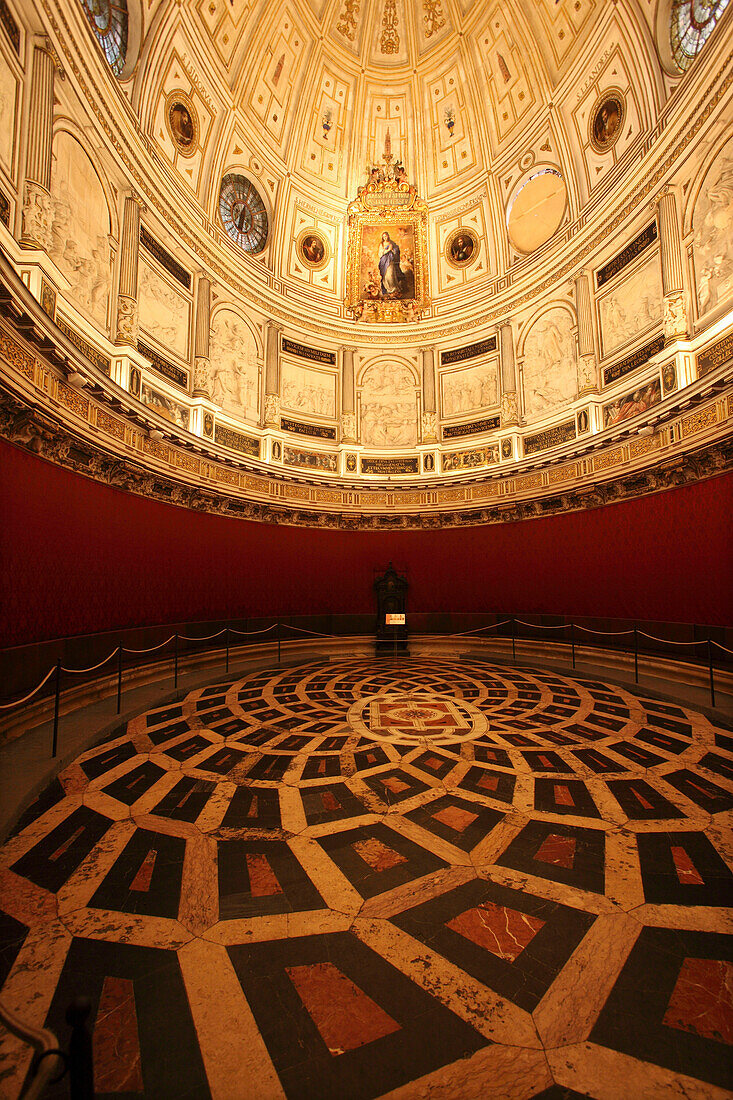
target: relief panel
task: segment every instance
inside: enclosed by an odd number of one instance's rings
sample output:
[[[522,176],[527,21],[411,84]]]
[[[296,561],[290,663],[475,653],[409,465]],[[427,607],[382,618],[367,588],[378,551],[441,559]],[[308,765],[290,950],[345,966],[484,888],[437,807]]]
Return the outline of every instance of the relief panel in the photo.
[[[524,341],[523,372],[524,407],[527,420],[537,419],[574,400],[577,392],[577,379],[574,328],[573,318],[566,309],[555,307],[546,312],[534,322]]]
[[[261,60],[251,97],[246,105],[253,112],[275,141],[280,145],[285,141],[287,120],[294,114],[293,105],[298,82],[311,46],[311,39],[297,21],[292,10],[286,5],[282,10],[278,25],[273,32],[264,55]]]
[[[488,100],[487,107],[492,121],[495,140],[499,143],[505,139],[534,105],[535,97],[532,89],[533,83],[525,59],[531,55],[523,43],[518,42],[513,31],[509,10],[496,3],[473,35],[473,48]]]
[[[346,196],[347,174],[343,169],[347,155],[344,149],[344,142],[349,111],[353,94],[353,81],[348,82],[324,66],[318,81],[309,124],[308,135],[304,143],[301,165],[304,171],[336,189],[340,195]]]
[[[69,297],[84,313],[89,315],[105,330],[111,285],[110,248],[109,244],[110,222],[108,205],[101,183],[89,159],[79,143],[64,131],[57,133],[53,146],[50,211],[51,233],[50,257],[70,283]]]
[[[733,142],[729,142],[720,153],[707,173],[695,207],[693,218],[694,261],[699,316],[703,315],[709,311],[731,301],[733,297]]]
[[[415,445],[417,440],[417,388],[411,372],[402,364],[384,361],[373,364],[363,373],[360,390],[361,440],[368,447],[402,447]]]
[[[616,47],[599,75],[584,90],[571,116],[578,144],[582,152],[588,186],[591,191],[615,165],[642,130],[640,105],[629,70]]]
[[[490,408],[498,403],[498,360],[493,360],[488,362],[450,371],[443,371],[440,375],[441,409],[443,419],[472,415]]]
[[[212,316],[210,336],[210,376],[213,400],[228,412],[254,423],[259,419],[260,372],[255,339],[249,327],[240,315],[229,309],[221,308]]]
[[[0,164],[5,169],[9,176],[13,177],[18,93],[18,81],[14,73],[0,49]]]
[[[659,256],[655,253],[632,273],[620,278],[616,283],[599,301],[600,326],[602,338],[602,351],[603,357],[626,345],[639,335],[648,331],[657,324],[661,324],[663,301]]]
[[[198,190],[203,160],[214,116],[213,107],[209,98],[200,91],[195,75],[191,72],[177,52],[173,52],[167,63],[158,94],[152,130],[152,135],[157,147],[185,181],[194,191]]]
[[[336,377],[335,373],[298,365],[287,360],[281,360],[281,407],[302,413],[317,415],[334,419],[336,415]]]
[[[471,124],[464,93],[467,83],[461,64],[453,63],[434,79],[423,83],[423,96],[432,134],[432,149],[428,185],[430,190],[438,189],[444,184],[453,182],[460,175],[474,171],[480,166],[478,162],[478,134]]]
[[[188,346],[191,304],[189,299],[182,294],[148,262],[141,255],[139,266],[139,292],[138,296],[140,327],[150,335],[161,345],[184,359],[188,357]]]

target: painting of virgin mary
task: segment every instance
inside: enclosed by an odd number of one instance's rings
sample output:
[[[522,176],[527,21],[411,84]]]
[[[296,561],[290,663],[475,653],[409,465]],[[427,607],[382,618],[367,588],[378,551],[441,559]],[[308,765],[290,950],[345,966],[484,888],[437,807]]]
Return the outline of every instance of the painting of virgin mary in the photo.
[[[386,230],[382,235],[379,251],[379,258],[378,262],[381,279],[381,297],[399,297],[403,287],[404,280],[400,265],[400,248],[391,238]]]

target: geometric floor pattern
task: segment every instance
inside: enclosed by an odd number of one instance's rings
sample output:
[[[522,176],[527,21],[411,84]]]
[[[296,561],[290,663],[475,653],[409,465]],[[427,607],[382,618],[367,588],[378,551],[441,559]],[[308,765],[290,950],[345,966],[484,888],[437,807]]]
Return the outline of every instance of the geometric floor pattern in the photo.
[[[402,1098],[725,1097],[733,1090],[733,839],[733,734],[691,710],[597,681],[475,661],[341,659],[259,671],[185,694],[176,702],[138,717],[69,765],[25,814],[0,853],[0,997],[22,1017],[67,1039],[66,1007],[78,993],[91,998],[97,1097],[328,1100]],[[5,1032],[0,1043],[0,1095],[18,1096],[30,1064],[24,1047]],[[47,1095],[68,1096],[66,1082]]]

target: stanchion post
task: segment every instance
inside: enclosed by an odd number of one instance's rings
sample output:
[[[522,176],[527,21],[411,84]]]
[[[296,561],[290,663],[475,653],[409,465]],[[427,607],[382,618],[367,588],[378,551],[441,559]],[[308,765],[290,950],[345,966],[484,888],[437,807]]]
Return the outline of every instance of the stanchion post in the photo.
[[[52,747],[52,757],[55,758],[57,754],[60,703],[61,683],[61,660],[59,659],[56,665],[55,693],[54,716]]]
[[[174,639],[174,688],[177,688],[178,684],[178,633],[176,632]]]
[[[636,623],[634,623],[633,634],[634,632],[634,656],[635,678],[635,682],[639,683],[638,662],[638,632]]]
[[[226,673],[229,674],[230,647],[230,636],[228,623],[225,629],[226,662]]]
[[[713,661],[713,644],[711,638],[708,636],[708,651],[709,673],[711,704],[713,708],[716,705],[715,700],[714,670]]]
[[[121,642],[118,648],[117,688],[117,714],[121,714],[122,675],[123,667],[123,646]]]
[[[277,624],[277,632],[278,654],[278,666],[281,662],[281,623],[279,618]]]
[[[513,661],[516,661],[516,647],[515,643],[516,627],[515,619],[513,616],[511,619],[512,653],[513,657]]]
[[[571,636],[572,662],[573,669],[577,668],[576,667],[575,638],[574,637],[574,623],[571,622],[570,626]]]

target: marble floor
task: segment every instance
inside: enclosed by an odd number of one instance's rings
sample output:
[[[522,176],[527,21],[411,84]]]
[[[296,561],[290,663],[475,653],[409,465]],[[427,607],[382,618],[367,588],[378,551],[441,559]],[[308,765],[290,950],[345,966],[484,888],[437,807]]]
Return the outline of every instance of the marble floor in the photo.
[[[391,1098],[720,1098],[733,1095],[733,872],[733,733],[688,708],[594,680],[477,660],[341,659],[259,671],[183,694],[178,701],[142,715],[67,766],[23,816],[0,853],[0,997],[7,1007],[68,1042],[67,1006],[77,994],[91,999],[96,1095],[121,1100],[180,1098],[324,1100]],[[0,1031],[0,1096],[17,1098],[30,1067],[27,1047]],[[68,1096],[66,1081],[47,1095]]]

